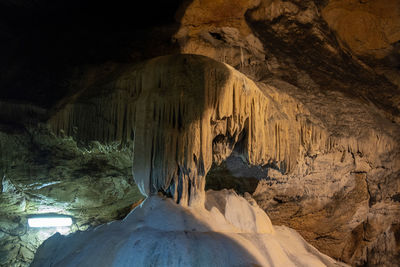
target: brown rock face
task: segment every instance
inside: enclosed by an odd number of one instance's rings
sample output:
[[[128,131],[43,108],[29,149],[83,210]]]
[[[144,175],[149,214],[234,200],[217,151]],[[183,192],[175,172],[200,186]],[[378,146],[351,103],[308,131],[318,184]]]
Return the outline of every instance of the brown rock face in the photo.
[[[307,146],[309,152],[297,159],[297,166],[292,173],[284,175],[270,167],[252,196],[268,213],[274,223],[289,225],[302,233],[307,240],[329,255],[355,265],[390,265],[398,261],[399,252],[396,239],[400,205],[396,198],[399,187],[399,174],[398,125],[390,121],[399,123],[399,90],[396,84],[398,73],[396,69],[385,69],[381,71],[391,82],[380,76],[355,56],[360,56],[375,60],[393,55],[398,29],[398,1],[370,1],[366,2],[330,1],[326,6],[317,1],[262,1],[254,6],[242,5],[244,17],[237,16],[236,20],[204,21],[200,24],[186,23],[185,16],[179,32],[175,35],[183,52],[205,55],[230,64],[260,82],[275,86],[280,92],[284,92],[303,104],[314,118],[321,121],[329,139],[335,144],[324,149],[313,147],[314,142]],[[281,110],[285,110],[290,104],[278,101]],[[387,137],[374,137],[377,131]],[[230,176],[226,169],[218,173]],[[374,111],[373,106],[365,103],[373,103],[379,108]],[[187,14],[191,13],[189,4]]]
[[[400,40],[400,4],[398,0],[364,1],[360,1],[356,0],[352,1],[331,0],[327,6],[322,10],[322,15],[329,25],[337,34],[340,39],[356,54],[362,56],[369,56],[375,58],[382,58],[388,55],[393,49],[393,44]]]
[[[394,193],[386,192],[385,200],[374,203],[375,194],[370,191],[373,183],[371,180],[376,177],[374,173],[379,170],[365,172],[354,172],[354,160],[351,154],[338,152],[317,156],[314,160],[310,159],[305,174],[300,175],[284,176],[274,173],[270,173],[266,181],[261,181],[253,196],[258,202],[264,204],[264,209],[269,211],[269,215],[275,223],[288,225],[300,231],[304,237],[321,250],[336,258],[358,265],[368,262],[372,264],[380,264],[396,261],[397,249],[393,246],[386,247],[377,241],[387,240],[383,243],[394,244],[396,230],[390,225],[397,224],[400,210],[397,203],[390,200],[390,195]],[[398,182],[396,176],[388,175],[393,177],[386,187],[398,187]]]

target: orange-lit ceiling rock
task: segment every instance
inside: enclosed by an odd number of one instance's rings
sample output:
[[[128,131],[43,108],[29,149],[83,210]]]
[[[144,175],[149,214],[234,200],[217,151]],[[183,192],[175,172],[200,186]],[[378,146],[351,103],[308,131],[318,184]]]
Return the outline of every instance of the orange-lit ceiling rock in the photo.
[[[234,27],[239,29],[241,33],[250,33],[244,18],[245,12],[249,9],[253,8],[260,4],[260,0],[234,0],[230,1],[220,0],[194,0],[187,8],[184,12],[181,21],[182,24],[187,26],[191,25],[192,26],[202,27],[204,25],[213,25],[219,27]]]
[[[182,11],[178,13],[180,18],[177,18],[181,24],[180,28],[172,38],[179,43],[181,53],[187,53],[204,55],[225,63],[235,66],[242,64],[250,57],[254,57],[259,60],[264,60],[264,53],[262,44],[249,27],[245,19],[245,15],[248,10],[256,7],[260,4],[260,0],[240,0],[228,1],[220,0],[216,1],[208,0],[195,0]]]
[[[392,51],[392,44],[400,40],[400,2],[397,0],[359,0],[331,0],[327,6],[322,10],[322,15],[329,25],[337,34],[340,39],[356,54],[362,56],[371,56],[378,59],[386,56]]]

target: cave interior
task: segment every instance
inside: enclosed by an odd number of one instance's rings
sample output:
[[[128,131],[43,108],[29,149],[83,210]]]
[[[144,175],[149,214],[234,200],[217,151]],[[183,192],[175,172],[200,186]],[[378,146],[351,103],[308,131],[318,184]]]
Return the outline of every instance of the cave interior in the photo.
[[[396,0],[232,0],[115,1],[109,2],[85,0],[0,0],[0,266],[348,266],[400,266],[400,2]],[[71,219],[71,225],[52,227],[30,227],[29,219],[60,217]]]

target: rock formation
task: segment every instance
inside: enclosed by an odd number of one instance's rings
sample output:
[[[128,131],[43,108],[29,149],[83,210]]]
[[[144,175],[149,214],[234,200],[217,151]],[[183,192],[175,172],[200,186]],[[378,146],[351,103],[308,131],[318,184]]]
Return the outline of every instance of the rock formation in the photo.
[[[221,162],[235,150],[253,165],[273,165],[284,173],[290,172],[295,166],[302,146],[306,154],[312,149],[323,150],[335,145],[333,140],[328,140],[326,132],[309,118],[299,102],[280,110],[277,101],[294,101],[285,95],[278,95],[275,101],[272,95],[277,93],[275,88],[265,85],[260,89],[254,82],[229,66],[201,56],[187,55],[173,56],[159,57],[124,71],[112,81],[102,88],[94,87],[88,89],[58,112],[49,120],[55,132],[62,131],[70,136],[74,128],[79,139],[107,141],[114,140],[134,140],[133,159],[133,172],[135,180],[144,195],[149,195],[162,191],[173,196],[176,201],[184,205],[192,204],[196,202],[203,203],[205,177],[213,161]]]
[[[325,251],[328,247],[331,254],[340,259],[353,260],[357,257],[364,258],[366,248],[377,245],[373,242],[358,243],[360,237],[353,235],[359,224],[375,227],[374,237],[386,232],[390,243],[394,241],[395,229],[391,226],[399,214],[398,205],[393,204],[391,211],[384,207],[391,219],[387,226],[379,221],[381,205],[374,206],[375,194],[372,183],[382,166],[390,170],[390,174],[399,172],[397,128],[384,120],[378,112],[356,101],[344,98],[343,103],[348,101],[350,108],[340,107],[341,112],[371,114],[366,118],[350,124],[344,120],[339,127],[332,126],[328,120],[323,121],[313,114],[299,101],[285,93],[286,83],[257,84],[228,66],[200,56],[181,55],[157,58],[112,75],[106,86],[89,88],[51,118],[50,122],[56,132],[62,131],[70,136],[73,130],[78,138],[89,140],[95,136],[95,140],[110,141],[131,137],[134,141],[133,171],[135,180],[145,195],[153,195],[159,191],[172,195],[177,202],[183,205],[196,205],[204,203],[204,179],[213,161],[219,163],[232,153],[243,158],[248,164],[268,167],[267,181],[261,181],[254,193],[255,198],[277,223],[288,222]],[[337,112],[336,117],[341,115],[329,105],[326,111]],[[353,209],[344,209],[345,203],[352,203]],[[93,108],[93,112],[85,113],[89,108],[86,104]],[[338,226],[342,227],[340,231],[334,230]],[[384,125],[376,129],[373,125]],[[396,192],[388,193],[389,198]],[[328,219],[321,222],[321,217]]]
[[[314,247],[306,243],[303,238],[294,231],[286,227],[272,227],[268,217],[255,203],[251,204],[246,200],[232,192],[226,190],[217,192],[211,191],[207,192],[206,201],[206,208],[197,206],[186,208],[160,196],[151,196],[142,205],[138,207],[122,221],[116,221],[85,232],[78,232],[66,237],[55,235],[46,241],[39,249],[36,257],[31,266],[139,266],[157,266],[161,265],[176,266],[203,266],[207,265],[232,266],[345,266],[318,252]]]
[[[198,209],[204,201],[204,186],[215,189],[234,188],[250,200],[247,190],[275,224],[282,224],[293,228],[322,253],[355,266],[386,266],[399,265],[400,206],[399,201],[400,162],[399,141],[400,105],[399,0],[328,1],[308,0],[162,1],[104,4],[87,1],[55,1],[50,4],[44,1],[0,0],[0,177],[0,266],[26,266],[30,262],[37,247],[50,233],[25,228],[27,216],[53,209],[77,218],[73,231],[124,217],[133,203],[142,198],[131,178],[132,166],[142,192],[153,197],[158,191],[180,203],[179,209]],[[158,57],[185,53],[209,57],[189,56]],[[143,21],[141,14],[151,14]]]
[[[201,5],[194,1],[187,8],[188,20],[183,19],[182,25],[176,36],[182,50],[188,53],[202,54],[230,64],[261,83],[275,86],[281,93],[285,93],[304,106],[317,121],[321,121],[329,139],[338,145],[326,150],[317,148],[310,153],[299,157],[298,167],[292,174],[284,175],[272,168],[265,168],[268,173],[255,191],[254,197],[269,214],[273,223],[289,225],[301,232],[306,239],[322,251],[334,257],[353,264],[390,265],[398,261],[398,243],[399,205],[397,199],[399,176],[398,124],[399,120],[398,53],[396,42],[398,1],[361,1],[364,3],[337,1],[263,1],[240,5],[246,11],[230,13],[236,14],[234,19],[228,20],[223,16],[197,24],[193,22],[185,23],[192,20],[190,8],[202,9],[205,13],[211,6],[220,5],[211,1],[203,1]],[[362,20],[369,16],[368,23],[358,27],[349,22],[352,12],[360,14]],[[384,46],[378,49],[373,42],[384,40]],[[348,206],[353,207],[337,218]],[[338,22],[342,28],[335,28]],[[279,103],[280,108],[287,103]]]

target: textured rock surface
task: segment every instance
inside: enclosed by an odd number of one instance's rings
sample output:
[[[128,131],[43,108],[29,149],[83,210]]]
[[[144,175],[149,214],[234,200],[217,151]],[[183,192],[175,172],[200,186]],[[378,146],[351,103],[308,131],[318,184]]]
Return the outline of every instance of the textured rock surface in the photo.
[[[277,79],[269,79],[257,84],[225,65],[202,57],[190,56],[175,56],[158,58],[112,76],[113,81],[100,89],[95,87],[84,92],[73,104],[69,104],[52,117],[50,121],[56,131],[64,130],[69,135],[74,128],[80,139],[91,138],[90,133],[100,140],[135,135],[135,152],[142,156],[134,165],[135,178],[146,194],[161,190],[172,193],[177,201],[186,205],[189,197],[202,192],[204,184],[204,177],[213,162],[220,162],[234,150],[252,165],[264,165],[268,172],[254,193],[255,198],[277,223],[285,223],[298,230],[321,250],[339,259],[358,264],[362,264],[367,261],[378,264],[395,260],[398,251],[396,246],[382,246],[377,240],[388,237],[388,242],[396,243],[399,206],[395,199],[399,169],[398,126],[387,120],[376,108],[337,92],[330,92],[311,97],[299,88]],[[371,225],[374,229],[373,234],[356,234],[360,225]],[[190,114],[186,103],[195,101],[205,104]],[[94,107],[93,113],[85,113],[85,104]],[[176,158],[166,156],[165,151],[175,151]],[[381,223],[381,213],[386,213],[387,224]],[[186,170],[188,179],[181,175],[177,170]],[[238,105],[234,97],[244,93]],[[175,150],[175,146],[189,148],[186,150]],[[303,82],[312,82],[311,78],[305,76]],[[382,190],[382,175],[387,183]],[[170,180],[176,185],[168,190]],[[163,148],[160,144],[165,144],[172,147]],[[131,114],[141,114],[137,118]],[[204,172],[199,173],[199,165]],[[109,127],[110,121],[115,126]],[[344,208],[351,204],[351,209]],[[209,149],[202,150],[203,145]],[[212,96],[211,101],[206,96]]]
[[[321,13],[325,5],[319,1],[270,1],[264,0],[256,4],[245,1],[240,5],[246,12],[233,12],[235,19],[220,19],[204,21],[199,24],[195,23],[195,16],[188,16],[193,13],[192,8],[200,14],[206,12],[213,4],[203,4],[199,6],[195,0],[187,7],[186,12],[182,16],[182,24],[174,37],[183,52],[204,55],[229,64],[257,81],[274,78],[283,80],[299,88],[293,95],[300,97],[302,101],[316,104],[316,101],[309,99],[313,94],[317,97],[332,97],[336,102],[337,95],[329,95],[334,92],[352,98],[357,98],[362,101],[370,101],[385,113],[390,120],[400,121],[400,100],[397,96],[399,90],[393,77],[388,78],[391,82],[381,76],[354,55],[350,50],[344,49],[337,39],[335,34],[328,26]],[[387,77],[393,76],[393,67],[399,66],[398,48],[395,44],[388,56],[391,68],[385,72]],[[374,93],[378,87],[380,93]],[[320,101],[327,105],[329,101]]]
[[[247,192],[252,194],[255,190],[259,182],[259,180],[264,178],[267,174],[267,169],[262,168],[258,166],[254,166],[253,168],[249,167],[240,157],[231,155],[224,161],[220,164],[213,164],[210,170],[207,174],[206,179],[206,190],[210,189],[217,190],[221,190],[225,188],[234,190],[239,194],[243,195]],[[234,155],[237,153],[233,153]]]
[[[121,217],[113,211],[114,206],[103,206],[100,192],[104,187],[113,188],[110,179],[92,171],[96,169],[109,173],[117,183],[107,196],[107,201],[114,201],[116,210],[130,204],[123,196],[126,184],[132,186],[128,176],[117,180],[110,170],[122,173],[129,172],[124,162],[130,157],[104,158],[104,148],[108,151],[109,145],[93,143],[98,152],[88,154],[81,148],[92,149],[80,141],[85,134],[73,127],[67,131],[77,142],[78,152],[70,152],[71,143],[62,139],[46,144],[21,129],[34,128],[37,121],[43,122],[50,116],[49,109],[69,102],[87,88],[105,88],[120,77],[123,63],[135,64],[141,60],[172,53],[194,53],[208,56],[218,61],[227,63],[253,79],[259,88],[268,95],[278,111],[272,120],[288,126],[284,131],[299,131],[313,139],[324,133],[321,142],[299,143],[300,150],[291,173],[282,174],[281,166],[257,166],[264,170],[256,175],[230,168],[228,162],[212,169],[209,178],[227,175],[213,180],[215,188],[223,188],[227,181],[241,193],[252,190],[260,206],[270,213],[271,221],[293,227],[320,250],[354,265],[398,265],[399,241],[399,160],[398,144],[400,113],[399,69],[400,61],[398,39],[398,1],[317,1],[310,0],[262,1],[185,1],[172,19],[180,1],[133,3],[131,8],[124,5],[103,5],[82,1],[76,6],[73,1],[57,1],[53,3],[8,0],[0,2],[0,71],[0,128],[8,137],[0,143],[4,160],[0,172],[6,192],[0,194],[7,200],[1,201],[1,227],[12,235],[0,231],[2,265],[26,265],[39,242],[38,233],[24,234],[25,217],[29,212],[19,194],[9,193],[16,189],[47,195],[39,200],[26,197],[27,206],[41,201],[63,207],[73,201],[69,187],[77,189],[81,207],[67,210],[76,217],[85,216],[81,224],[101,222]],[[308,129],[291,122],[298,104],[300,117],[319,127]],[[116,130],[112,119],[98,133],[99,139],[112,138]],[[255,177],[263,180],[258,187],[234,180],[242,177]],[[34,190],[36,177],[40,177],[40,186],[54,182],[62,182]],[[98,181],[93,193],[78,184],[93,184]],[[133,12],[153,15],[142,21]],[[94,110],[83,103],[81,107],[89,113]],[[116,144],[111,155],[124,148]],[[323,146],[325,138],[332,141],[332,145]],[[298,140],[289,138],[289,143],[297,144]],[[102,211],[111,212],[102,218]]]
[[[125,71],[101,89],[97,87],[90,88],[77,98],[55,114],[49,121],[56,132],[64,131],[69,136],[75,128],[80,139],[113,140],[134,140],[134,150],[133,171],[135,180],[143,194],[150,195],[162,190],[173,195],[177,202],[185,205],[203,202],[205,175],[210,168],[213,161],[220,162],[228,156],[234,149],[253,165],[274,165],[284,173],[291,171],[295,166],[302,147],[305,153],[312,149],[323,150],[336,144],[326,136],[324,129],[313,122],[300,103],[296,103],[286,94],[277,95],[276,88],[266,85],[260,88],[251,80],[229,66],[202,56],[181,55],[157,58]],[[280,101],[292,102],[293,106],[288,106],[282,112],[278,107]],[[272,98],[276,93],[277,99]]]
[[[206,198],[206,208],[196,207],[185,208],[159,196],[151,196],[142,205],[138,207],[121,222],[113,222],[90,231],[76,233],[66,237],[54,236],[45,242],[39,249],[32,266],[112,266],[152,266],[156,265],[183,266],[299,266],[344,266],[321,253],[308,244],[294,231],[285,227],[274,228],[271,224],[268,217],[253,201],[253,206],[243,198],[225,190],[221,192],[208,192]]]
[[[393,45],[400,40],[400,5],[399,1],[393,0],[369,1],[353,1],[331,0],[327,6],[323,9],[322,15],[329,25],[338,35],[341,40],[355,53],[362,56],[369,56],[375,58],[382,58],[388,55],[393,49]]]
[[[269,213],[273,222],[289,225],[302,233],[305,238],[325,253],[355,265],[387,265],[398,264],[398,217],[400,205],[396,197],[399,190],[399,127],[399,101],[398,72],[393,66],[398,66],[396,46],[388,41],[385,54],[373,54],[380,51],[362,50],[371,59],[386,56],[392,67],[382,68],[377,73],[356,57],[357,51],[347,50],[336,40],[334,32],[326,25],[321,13],[329,12],[333,2],[326,6],[316,1],[261,1],[257,7],[248,10],[243,18],[237,19],[246,21],[250,33],[232,22],[218,23],[212,21],[198,25],[188,24],[182,28],[202,29],[211,36],[189,30],[180,32],[188,34],[180,37],[185,52],[200,53],[230,64],[260,82],[272,85],[302,104],[318,120],[323,122],[324,129],[337,145],[325,150],[318,148],[298,159],[298,169],[289,175],[283,175],[271,168],[253,195],[260,205]],[[253,35],[260,50],[242,41]],[[392,1],[393,9],[388,14],[396,13],[398,2]],[[290,104],[278,101],[281,108]],[[382,3],[370,1],[369,6]],[[395,26],[397,17],[389,23]],[[385,11],[369,9],[372,13]],[[368,44],[363,44],[365,50]]]
[[[38,246],[58,230],[56,229],[34,229],[27,226],[28,215],[50,213],[58,213],[71,215],[74,219],[74,225],[70,230],[64,229],[58,229],[62,232],[81,230],[125,216],[130,211],[130,205],[142,197],[131,177],[131,167],[132,155],[130,147],[120,148],[112,145],[104,146],[97,142],[85,147],[79,146],[71,137],[67,138],[56,137],[48,128],[42,126],[35,128],[15,133],[0,130],[0,173],[1,177],[0,194],[0,266],[27,266],[31,261]]]
[[[286,176],[273,171],[269,172],[267,179],[260,182],[253,196],[262,207],[267,211],[275,224],[284,224],[299,230],[304,237],[317,247],[338,259],[355,264],[361,265],[365,262],[378,265],[384,263],[396,262],[398,258],[398,251],[396,247],[400,211],[398,202],[394,200],[399,185],[398,172],[393,173],[384,170],[382,166],[372,167],[367,163],[365,158],[346,152],[337,151],[317,156],[313,159],[309,157],[305,158],[302,173]],[[378,189],[376,183],[381,177],[385,177],[386,183],[378,182],[381,189]],[[385,242],[380,243],[384,238]]]

